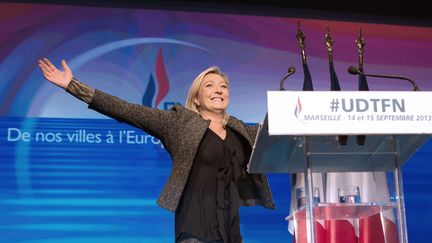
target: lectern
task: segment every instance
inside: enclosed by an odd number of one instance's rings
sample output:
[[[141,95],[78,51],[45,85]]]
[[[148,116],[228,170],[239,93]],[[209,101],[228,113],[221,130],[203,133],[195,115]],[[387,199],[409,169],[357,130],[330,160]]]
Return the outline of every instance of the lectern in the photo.
[[[268,112],[258,131],[248,169],[249,173],[289,173],[303,175],[305,196],[303,204],[300,197],[295,199],[300,203],[295,206],[287,220],[298,222],[305,221],[307,230],[305,232],[308,242],[316,242],[316,223],[328,220],[358,220],[379,214],[381,221],[390,216],[395,224],[397,231],[396,242],[408,242],[401,167],[429,138],[432,133],[432,109],[418,104],[428,104],[432,98],[431,92],[318,92],[268,91]],[[376,198],[365,200],[359,195],[358,200],[346,201],[346,197],[339,195],[339,201],[329,200],[328,192],[342,188],[328,188],[334,185],[326,184],[329,175],[337,173],[353,173],[355,172],[369,173],[373,185],[379,185],[375,188]],[[315,185],[314,174],[323,175],[324,194],[318,200],[314,194]],[[365,137],[364,143],[359,143],[357,139],[360,134]],[[384,242],[390,242],[389,237],[384,230]],[[341,143],[340,136],[345,136],[346,143]],[[363,185],[349,185],[358,187],[361,192]],[[376,180],[384,175],[384,181]]]

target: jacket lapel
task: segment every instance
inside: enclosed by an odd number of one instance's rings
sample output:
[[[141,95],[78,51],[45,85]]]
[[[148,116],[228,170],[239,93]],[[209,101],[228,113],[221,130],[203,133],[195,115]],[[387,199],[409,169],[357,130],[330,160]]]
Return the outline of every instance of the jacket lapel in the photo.
[[[246,126],[241,122],[237,119],[233,117],[230,117],[228,121],[228,122],[227,126],[231,128],[237,132],[246,139],[251,147],[253,147],[253,141],[251,137],[251,136],[247,130]]]

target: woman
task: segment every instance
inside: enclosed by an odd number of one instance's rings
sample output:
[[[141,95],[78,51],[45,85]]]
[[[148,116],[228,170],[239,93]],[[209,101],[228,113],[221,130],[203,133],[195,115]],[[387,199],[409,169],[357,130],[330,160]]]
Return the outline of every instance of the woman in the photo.
[[[47,80],[64,89],[71,94],[89,104],[89,108],[113,118],[120,122],[125,122],[142,130],[161,140],[173,160],[172,170],[169,178],[158,200],[158,205],[175,213],[175,234],[176,242],[214,242],[233,243],[242,242],[240,231],[239,214],[238,209],[240,205],[249,206],[259,205],[273,209],[274,205],[269,186],[265,175],[247,173],[246,169],[257,130],[256,126],[250,127],[225,112],[229,101],[229,89],[227,77],[216,67],[211,67],[199,74],[193,82],[190,88],[185,107],[177,104],[170,110],[160,110],[140,105],[132,104],[81,83],[73,76],[72,72],[64,60],[61,62],[64,72],[57,69],[47,58],[39,60],[39,66]]]

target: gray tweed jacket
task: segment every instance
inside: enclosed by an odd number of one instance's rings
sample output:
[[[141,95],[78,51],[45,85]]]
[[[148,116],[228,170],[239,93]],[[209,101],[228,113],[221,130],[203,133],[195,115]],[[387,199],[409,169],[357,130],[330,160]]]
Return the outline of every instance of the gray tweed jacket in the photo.
[[[180,105],[174,105],[171,110],[161,110],[148,107],[142,105],[132,104],[113,96],[95,89],[89,99],[88,92],[84,92],[88,87],[74,79],[66,90],[82,100],[88,101],[90,108],[115,119],[120,122],[124,122],[140,129],[161,140],[173,160],[172,170],[169,178],[158,200],[158,205],[171,211],[176,211],[183,191],[186,185],[191,168],[201,140],[210,122],[203,119],[196,113]],[[275,208],[268,182],[266,176],[262,174],[250,174],[246,172],[243,174],[238,187],[242,205],[247,206],[261,205],[267,208]],[[257,130],[257,126],[247,126],[242,121],[230,116],[227,126],[231,128],[243,137],[249,144],[252,148]]]

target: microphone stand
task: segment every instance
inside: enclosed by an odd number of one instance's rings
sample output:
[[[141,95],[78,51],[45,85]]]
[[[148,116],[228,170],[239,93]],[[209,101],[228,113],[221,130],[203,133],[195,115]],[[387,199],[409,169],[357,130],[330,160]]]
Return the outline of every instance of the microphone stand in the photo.
[[[350,66],[348,69],[348,73],[355,75],[362,75],[372,77],[385,78],[396,79],[405,80],[409,82],[410,82],[413,87],[413,91],[420,91],[420,90],[416,83],[411,79],[407,77],[403,76],[384,75],[374,74],[367,74],[361,71],[357,68],[353,66]]]
[[[285,90],[284,85],[284,81],[290,76],[295,73],[296,69],[295,71],[295,68],[292,66],[288,68],[288,72],[285,76],[281,78],[280,83],[280,91],[284,91]]]
[[[370,77],[385,78],[396,79],[405,80],[411,83],[412,87],[413,87],[413,91],[420,91],[420,90],[416,83],[411,79],[407,77],[403,76],[384,75],[374,74],[367,74],[361,71],[357,68],[353,66],[350,66],[348,69],[348,73],[349,73],[353,75],[361,75]],[[358,135],[356,140],[358,145],[364,145],[365,137],[365,135]]]

